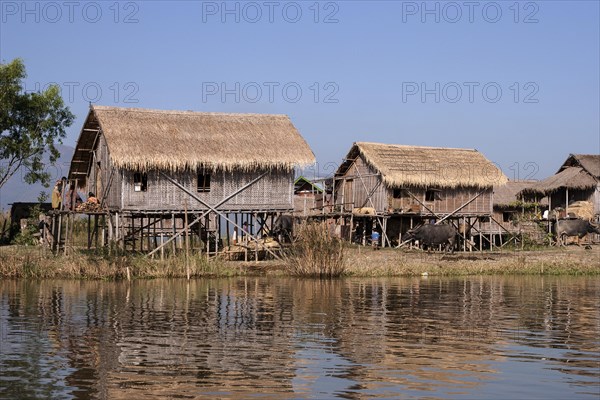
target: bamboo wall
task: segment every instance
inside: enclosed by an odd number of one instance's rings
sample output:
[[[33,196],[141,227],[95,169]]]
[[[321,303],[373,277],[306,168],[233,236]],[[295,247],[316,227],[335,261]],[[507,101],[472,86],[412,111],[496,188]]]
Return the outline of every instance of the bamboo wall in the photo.
[[[432,211],[437,214],[447,214],[452,212],[457,209],[483,191],[485,192],[455,214],[456,216],[467,215],[490,215],[492,212],[492,188],[487,189],[473,188],[443,188],[435,191],[434,201],[426,201],[426,189],[420,188],[406,188],[399,199],[393,199],[393,189],[388,189],[388,195],[390,199],[390,207],[394,212],[407,213],[415,212],[425,214],[432,214],[427,209]],[[411,196],[407,194],[407,190],[422,203],[427,207],[426,208]]]
[[[95,149],[91,155],[93,159],[88,175],[86,190],[95,193],[100,200],[106,191],[104,204],[108,209],[118,211],[184,211],[186,199],[189,211],[196,210],[205,211],[207,208],[160,175],[158,171],[149,171],[147,175],[147,191],[134,192],[134,175],[137,171],[117,169],[112,167],[108,147],[104,136],[100,135]],[[276,211],[293,209],[293,171],[270,171],[267,175],[219,207],[223,210],[240,211]],[[211,205],[221,202],[223,198],[233,193],[267,171],[261,170],[247,172],[232,172],[218,171],[211,174],[210,192],[197,192],[197,171],[191,171],[167,174],[195,195]]]
[[[110,185],[106,199],[104,199],[104,205],[110,209],[121,209],[122,172],[115,170],[111,167],[110,156],[106,141],[103,135],[99,135],[98,142],[96,148],[92,155],[93,161],[88,178],[88,191],[95,193],[98,199],[102,201],[102,196]]]
[[[383,183],[379,184],[381,181],[381,176],[377,175],[377,171],[365,163],[361,156],[348,169],[345,174],[346,179],[336,181],[336,205],[340,205],[344,211],[352,211],[353,208],[364,207],[374,208],[378,213],[382,213],[386,211],[388,202],[386,189]],[[377,186],[369,202],[368,195]]]
[[[124,170],[122,185],[122,210],[154,211],[183,210],[187,201],[187,210],[206,210],[207,208],[189,195],[160,175],[158,171],[148,171],[147,190],[143,192],[134,192],[134,171]],[[243,211],[260,211],[291,210],[293,206],[293,171],[272,171],[257,182],[219,207],[220,210]],[[238,172],[230,172],[218,171],[211,174],[210,192],[197,192],[197,176],[195,172],[166,173],[195,195],[211,205],[216,205],[225,197],[235,192],[266,171]]]

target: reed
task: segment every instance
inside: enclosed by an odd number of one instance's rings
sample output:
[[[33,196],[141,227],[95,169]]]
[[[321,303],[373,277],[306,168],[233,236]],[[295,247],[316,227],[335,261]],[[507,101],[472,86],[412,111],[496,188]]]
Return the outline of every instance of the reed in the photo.
[[[299,226],[297,239],[295,240],[286,256],[286,266],[289,273],[296,276],[328,278],[341,276],[345,271],[346,266],[345,247],[345,243],[340,239],[333,236],[330,232],[326,224],[318,223],[308,223]]]
[[[55,256],[49,249],[37,246],[5,246],[0,248],[0,277],[11,279],[102,279],[107,280],[132,279],[173,278],[186,277],[186,265],[185,256],[179,255],[169,257],[162,261],[154,260],[138,255],[121,255],[91,254],[75,251],[68,255]],[[247,269],[218,259],[206,260],[205,256],[190,257],[190,276],[195,278],[200,277],[223,277],[248,274]]]

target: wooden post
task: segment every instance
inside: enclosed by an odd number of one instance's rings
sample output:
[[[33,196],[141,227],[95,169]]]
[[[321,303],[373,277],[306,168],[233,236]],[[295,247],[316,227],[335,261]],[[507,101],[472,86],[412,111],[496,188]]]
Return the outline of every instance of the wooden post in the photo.
[[[188,221],[187,204],[187,200],[188,199],[184,200],[184,222],[186,231],[185,232],[185,249],[186,271],[186,275],[189,282],[190,277],[189,258],[189,232]]]
[[[91,215],[89,214],[86,216],[88,217],[87,226],[87,234],[88,238],[87,247],[88,251],[91,247],[91,240],[92,242],[91,233]]]
[[[478,229],[480,241],[479,239],[479,249],[480,253],[482,251],[483,235],[481,231],[481,221],[479,217],[477,217]]]
[[[64,243],[63,254],[66,255],[67,255],[67,250],[68,240],[69,234],[68,236],[69,230],[69,214],[67,214],[67,216],[65,224],[65,234]]]
[[[160,251],[160,256],[162,262],[164,259],[164,246],[162,246],[162,245],[164,241],[164,214],[161,214],[160,218],[160,246],[161,244]]]
[[[175,241],[176,235],[176,221],[174,212],[171,213],[172,230],[173,234],[172,239],[173,237],[172,246],[172,255],[175,256],[176,252],[176,239]]]
[[[568,213],[569,199],[569,190],[570,189],[566,188],[566,192],[565,213],[565,218],[567,218],[569,217]]]

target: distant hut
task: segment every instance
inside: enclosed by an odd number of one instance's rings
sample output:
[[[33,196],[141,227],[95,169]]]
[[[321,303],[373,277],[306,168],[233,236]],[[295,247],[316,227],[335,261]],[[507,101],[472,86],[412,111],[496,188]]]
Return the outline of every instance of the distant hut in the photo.
[[[372,228],[370,219],[376,219],[385,233],[383,242],[393,243],[414,224],[427,220],[458,219],[471,226],[492,215],[493,186],[503,184],[508,180],[497,167],[476,150],[413,146],[360,142],[353,145],[335,175],[335,201],[340,213],[351,213],[353,217],[368,216],[366,221],[359,221],[361,232],[369,232]]]
[[[571,154],[558,170],[556,174],[536,183],[529,185],[520,192],[525,196],[546,196],[550,210],[554,211],[558,217],[563,218],[569,216],[592,220],[600,218],[600,155],[580,154]]]
[[[149,224],[147,235],[155,234],[156,226],[164,219],[172,220],[171,227],[176,227],[174,219],[184,220],[184,213],[190,213],[199,220],[195,222],[207,230],[206,223],[212,223],[212,230],[217,236],[220,231],[214,223],[227,222],[227,234],[234,226],[242,230],[242,223],[247,222],[253,235],[265,226],[266,219],[280,213],[293,211],[294,168],[314,163],[316,159],[310,148],[286,115],[236,114],[157,110],[92,106],[81,131],[73,157],[68,178],[86,192],[94,192],[112,221],[109,231],[118,240],[136,239],[136,231],[143,232]],[[177,235],[162,228],[161,234]],[[134,227],[136,217],[140,217],[138,228]],[[120,232],[125,225],[127,232]]]
[[[489,224],[485,224],[482,230],[487,234],[492,234],[497,242],[501,244],[505,241],[510,241],[511,239],[520,240],[522,234],[526,234],[531,240],[542,241],[544,234],[544,230],[539,227],[536,221],[541,220],[542,213],[547,207],[547,202],[544,197],[536,194],[523,194],[522,190],[538,182],[531,180],[521,180],[517,181],[509,180],[506,184],[494,186],[493,191],[493,216]]]
[[[299,176],[294,183],[294,212],[298,215],[304,216],[317,213],[323,208],[324,189],[319,183],[314,182],[303,176]]]

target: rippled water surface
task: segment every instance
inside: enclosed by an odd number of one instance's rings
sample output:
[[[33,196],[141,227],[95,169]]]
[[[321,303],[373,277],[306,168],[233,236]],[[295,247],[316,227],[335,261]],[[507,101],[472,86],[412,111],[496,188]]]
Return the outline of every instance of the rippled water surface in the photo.
[[[59,281],[34,282],[0,281],[0,398],[103,398],[131,400],[141,398],[459,398],[600,398],[600,280],[596,278],[550,277],[471,277],[456,279],[352,279],[328,281],[276,278],[243,278],[187,281],[181,280],[138,281],[130,283]]]

